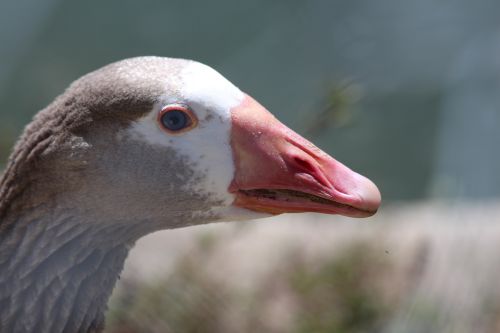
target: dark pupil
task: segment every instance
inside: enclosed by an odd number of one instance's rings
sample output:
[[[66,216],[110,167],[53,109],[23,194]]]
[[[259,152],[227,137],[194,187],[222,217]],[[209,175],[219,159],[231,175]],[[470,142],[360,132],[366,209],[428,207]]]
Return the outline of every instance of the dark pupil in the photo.
[[[165,127],[170,130],[175,131],[182,129],[187,126],[188,122],[188,118],[186,114],[182,111],[178,110],[173,110],[166,112],[162,117],[162,122]]]

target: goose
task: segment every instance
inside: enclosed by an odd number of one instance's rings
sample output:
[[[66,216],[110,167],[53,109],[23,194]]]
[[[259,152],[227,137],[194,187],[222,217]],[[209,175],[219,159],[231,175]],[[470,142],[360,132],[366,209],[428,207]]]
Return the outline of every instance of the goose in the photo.
[[[340,163],[280,122],[253,98],[243,92],[212,68],[192,60],[148,56],[121,60],[79,78],[48,106],[37,114],[24,131],[14,148],[0,182],[0,332],[102,332],[108,299],[122,269],[129,250],[139,238],[155,231],[222,221],[250,220],[285,213],[313,212],[358,217],[372,216],[377,210],[381,201],[380,193],[374,183]]]

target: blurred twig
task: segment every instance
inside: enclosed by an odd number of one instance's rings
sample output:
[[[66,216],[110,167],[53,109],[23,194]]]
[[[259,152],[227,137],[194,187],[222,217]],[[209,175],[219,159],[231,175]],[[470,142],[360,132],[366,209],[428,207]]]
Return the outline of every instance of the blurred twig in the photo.
[[[352,124],[355,118],[354,110],[354,106],[361,96],[361,88],[353,82],[347,81],[339,84],[330,84],[326,91],[325,96],[319,103],[318,110],[320,111],[308,113],[305,122],[305,133],[308,135],[316,135],[330,127],[338,128],[348,126]]]

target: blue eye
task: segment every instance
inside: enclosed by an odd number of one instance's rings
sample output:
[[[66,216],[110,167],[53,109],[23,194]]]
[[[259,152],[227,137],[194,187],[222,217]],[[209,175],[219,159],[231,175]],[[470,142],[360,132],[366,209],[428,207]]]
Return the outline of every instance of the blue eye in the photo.
[[[184,110],[180,109],[172,109],[167,111],[162,114],[160,119],[162,126],[166,129],[174,132],[179,131],[191,125],[191,121],[190,117]]]

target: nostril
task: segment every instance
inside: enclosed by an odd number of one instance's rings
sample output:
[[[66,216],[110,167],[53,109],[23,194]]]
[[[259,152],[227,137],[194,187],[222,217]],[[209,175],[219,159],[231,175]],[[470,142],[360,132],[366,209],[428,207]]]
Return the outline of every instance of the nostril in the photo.
[[[304,171],[310,172],[315,170],[316,169],[309,161],[297,156],[293,158],[293,160],[298,167]]]
[[[294,155],[291,159],[294,169],[299,173],[303,173],[308,175],[312,177],[316,181],[320,184],[328,188],[331,187],[331,183],[330,183],[319,165],[315,160],[305,157],[298,155]]]

